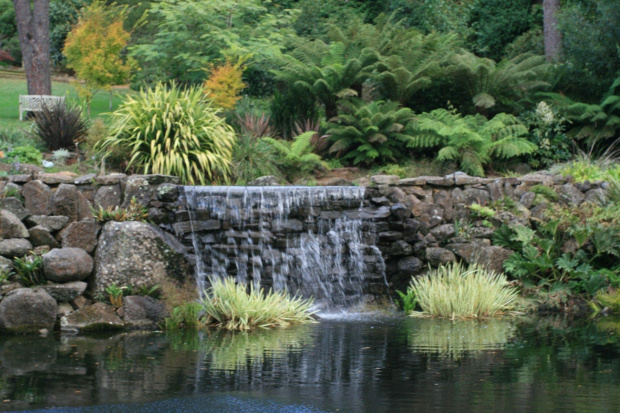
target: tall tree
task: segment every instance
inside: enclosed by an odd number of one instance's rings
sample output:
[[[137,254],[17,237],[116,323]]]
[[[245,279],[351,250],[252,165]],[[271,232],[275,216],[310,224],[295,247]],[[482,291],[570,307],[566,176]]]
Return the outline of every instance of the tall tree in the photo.
[[[544,28],[544,38],[545,54],[548,61],[556,61],[561,57],[562,49],[562,35],[558,25],[557,14],[560,8],[560,0],[543,0]]]
[[[26,73],[28,94],[35,95],[51,95],[51,89],[50,41],[49,32],[49,18],[50,0],[13,0],[16,14],[17,25],[24,66]]]

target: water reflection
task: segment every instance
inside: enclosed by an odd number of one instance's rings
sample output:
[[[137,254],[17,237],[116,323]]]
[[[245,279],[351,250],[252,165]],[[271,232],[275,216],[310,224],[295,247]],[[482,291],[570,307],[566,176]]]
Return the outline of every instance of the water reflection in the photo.
[[[460,359],[466,352],[472,354],[485,350],[501,349],[515,335],[515,327],[511,321],[498,319],[482,320],[460,320],[456,321],[429,319],[412,320],[410,325],[411,333],[411,346],[415,352],[437,354],[442,357],[446,357],[456,360]]]
[[[55,406],[88,406],[87,412],[146,411],[235,411],[235,406],[250,406],[247,411],[395,412],[416,411],[434,412],[533,411],[589,412],[620,411],[620,347],[616,325],[608,319],[579,325],[560,318],[523,321],[513,324],[507,321],[454,323],[429,320],[390,319],[345,322],[335,321],[289,329],[241,333],[214,332],[190,335],[175,335],[135,333],[101,337],[42,338],[0,337],[0,410],[34,409]]]

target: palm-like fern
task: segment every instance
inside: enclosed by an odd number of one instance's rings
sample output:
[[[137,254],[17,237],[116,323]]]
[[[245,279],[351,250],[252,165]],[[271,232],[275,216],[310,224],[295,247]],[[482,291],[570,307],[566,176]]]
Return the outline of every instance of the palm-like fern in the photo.
[[[453,69],[457,80],[463,83],[471,97],[476,110],[480,112],[486,112],[500,104],[510,107],[514,105],[532,91],[550,86],[546,80],[552,67],[546,62],[544,56],[521,54],[509,60],[503,60],[498,63],[490,59],[478,57],[471,53],[467,52],[455,56]]]
[[[319,155],[313,153],[314,147],[311,140],[316,133],[315,131],[309,131],[295,137],[293,141],[287,141],[275,139],[267,137],[261,139],[270,145],[278,154],[280,158],[275,161],[287,175],[290,178],[294,177],[299,174],[306,174],[312,171],[316,168],[327,168],[327,164],[323,161]]]
[[[556,103],[560,103],[560,106],[564,106],[564,113],[567,119],[577,124],[568,134],[577,139],[587,139],[588,143],[592,144],[616,137],[618,136],[617,132],[620,128],[620,76],[613,83],[599,105],[578,102],[574,102],[565,97],[557,96]]]
[[[494,158],[505,159],[533,152],[537,149],[536,145],[521,137],[528,132],[527,128],[512,115],[500,114],[489,120],[480,115],[473,115],[463,117],[456,113],[441,108],[428,113],[424,113],[418,116],[413,126],[413,138],[408,147],[421,148],[440,148],[437,155],[438,160],[458,161],[463,171],[473,175],[484,176],[484,166]]]
[[[454,52],[456,45],[456,37],[452,35],[436,34],[423,35],[413,30],[410,36],[400,46],[396,53],[382,59],[378,67],[379,74],[374,78],[382,87],[383,95],[388,99],[397,101],[404,105],[418,92],[430,86],[432,80],[444,74],[446,70],[444,65]]]
[[[317,39],[315,47],[306,47],[307,53],[301,53],[282,56],[283,69],[274,71],[276,78],[301,91],[310,94],[320,101],[325,107],[326,117],[329,119],[337,115],[337,101],[347,97],[359,95],[363,82],[369,77],[378,58],[377,53],[370,49],[362,49],[358,55],[353,57],[346,56],[346,48],[344,44],[339,42],[332,43],[325,49]],[[320,61],[316,62],[318,56],[314,54],[318,49],[323,51]]]
[[[349,161],[356,165],[361,163],[370,164],[376,162],[382,163],[399,159],[405,155],[406,146],[412,142],[412,137],[409,133],[408,128],[413,119],[414,113],[408,108],[399,108],[396,102],[375,101],[368,104],[361,100],[357,99],[352,101],[341,102],[343,113],[330,122],[327,134],[333,143],[329,152],[342,154],[341,159]]]

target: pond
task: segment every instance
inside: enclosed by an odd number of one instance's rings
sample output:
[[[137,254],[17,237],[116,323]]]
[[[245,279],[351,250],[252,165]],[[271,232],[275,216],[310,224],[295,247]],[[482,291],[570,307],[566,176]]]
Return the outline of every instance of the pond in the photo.
[[[0,337],[0,411],[91,412],[373,412],[549,412],[620,412],[620,325],[611,319],[574,324],[558,317],[517,321],[461,322],[385,318],[361,320],[334,320],[282,330],[262,331],[244,334],[213,331],[195,334],[134,333],[96,337]]]

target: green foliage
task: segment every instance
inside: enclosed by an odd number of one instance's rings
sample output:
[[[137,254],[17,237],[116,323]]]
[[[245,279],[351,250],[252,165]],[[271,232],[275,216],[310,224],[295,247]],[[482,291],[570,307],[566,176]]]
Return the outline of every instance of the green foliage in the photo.
[[[78,107],[69,108],[64,105],[59,103],[51,107],[44,106],[42,111],[35,112],[34,121],[35,126],[32,132],[34,135],[43,140],[50,151],[66,148],[73,148],[76,141],[81,141],[86,135],[88,131],[88,123],[82,116],[82,110]]]
[[[463,117],[456,112],[443,109],[438,109],[428,113],[424,113],[418,116],[413,126],[413,139],[408,146],[414,148],[439,148],[437,159],[441,161],[457,161],[464,172],[478,176],[484,176],[484,166],[496,159],[506,159],[531,153],[537,149],[536,145],[521,137],[527,134],[527,128],[512,115],[504,114],[498,114],[491,121],[480,115],[471,115]]]
[[[119,206],[104,208],[100,206],[96,209],[92,207],[92,215],[98,222],[103,223],[110,221],[124,222],[125,221],[135,221],[146,222],[148,218],[148,208],[139,203],[134,196],[131,200],[127,208],[123,208]]]
[[[412,144],[410,129],[414,114],[409,108],[400,108],[396,102],[390,102],[376,101],[369,103],[360,100],[342,101],[343,113],[329,123],[329,129],[326,133],[333,144],[330,148],[330,153],[335,153],[340,159],[348,161],[355,165],[362,164],[383,163],[403,159],[406,155],[406,148]]]
[[[184,90],[173,84],[169,89],[160,83],[155,89],[141,92],[136,96],[128,96],[116,112],[111,115],[115,121],[109,136],[99,146],[109,152],[123,147],[131,157],[128,166],[135,166],[145,174],[149,173],[175,175],[180,177],[182,182],[188,184],[203,184],[227,178],[235,135],[233,130],[204,99],[202,91],[196,87]]]
[[[71,29],[78,21],[79,12],[86,3],[84,0],[67,0],[61,1],[57,0],[50,2],[50,10],[49,14],[50,20],[50,51],[52,64],[56,66],[63,67],[66,63],[66,59],[63,53],[66,38]]]
[[[127,287],[119,287],[114,283],[106,286],[105,291],[108,295],[109,300],[112,306],[118,308],[122,306],[122,299],[125,291]]]
[[[560,89],[581,100],[592,102],[600,97],[617,76],[620,65],[620,54],[618,50],[618,39],[620,39],[620,9],[617,2],[605,0],[564,1],[558,17],[559,26],[563,36],[563,50],[566,63],[563,68],[563,76],[559,85]]]
[[[396,292],[401,300],[400,307],[405,314],[410,314],[416,309],[417,305],[417,299],[415,293],[411,287],[408,287],[405,293],[397,290]]]
[[[530,188],[530,191],[545,198],[546,200],[551,201],[557,201],[558,197],[558,195],[556,191],[551,187],[539,184]]]
[[[12,270],[5,269],[1,269],[0,272],[0,286],[8,281],[8,280],[13,274]]]
[[[182,329],[195,330],[203,326],[200,316],[203,310],[202,305],[197,302],[186,302],[172,310],[169,317],[164,320],[164,329],[166,330],[173,331]]]
[[[596,144],[607,146],[613,142],[618,136],[618,132],[620,129],[620,75],[615,80],[599,104],[590,104],[578,102],[574,102],[569,99],[560,97],[560,102],[564,103],[564,112],[567,119],[576,124],[569,132],[569,135],[578,140],[585,139],[587,143],[591,145]]]
[[[297,297],[291,298],[283,291],[278,292],[272,291],[266,292],[251,287],[248,293],[246,285],[237,285],[232,277],[224,280],[210,279],[211,287],[205,292],[201,302],[204,313],[205,323],[231,330],[248,330],[254,328],[284,327],[294,324],[314,322],[312,310],[313,300],[306,300]]]
[[[24,286],[29,287],[45,284],[47,281],[45,278],[43,270],[43,261],[41,256],[37,254],[31,253],[21,258],[15,258],[13,260],[15,272],[19,280]]]
[[[306,93],[314,97],[324,105],[326,118],[329,120],[338,115],[337,102],[342,99],[360,95],[362,86],[372,73],[375,64],[379,58],[377,52],[368,48],[363,49],[355,56],[348,56],[345,43],[335,42],[327,45],[317,40],[297,49],[291,54],[282,55],[282,69],[274,71],[276,79],[296,89],[298,94]]]
[[[542,55],[521,54],[509,60],[504,59],[498,63],[490,59],[478,57],[472,53],[466,52],[454,57],[454,80],[464,85],[472,100],[475,110],[481,113],[497,113],[501,111],[514,113],[519,110],[523,101],[528,98],[530,93],[551,86],[547,81],[551,71],[551,66]]]
[[[595,297],[595,301],[599,303],[603,308],[607,308],[610,312],[615,313],[620,313],[620,294],[618,290],[604,291],[602,290],[597,293]]]
[[[496,212],[492,209],[488,207],[475,203],[474,203],[469,206],[470,210],[475,217],[482,219],[487,219],[492,218],[495,216]]]
[[[419,277],[413,277],[410,286],[422,310],[420,313],[411,313],[415,316],[427,316],[447,318],[491,317],[503,314],[514,310],[516,300],[518,296],[517,290],[509,286],[505,276],[496,274],[477,264],[473,264],[467,267],[457,262],[431,271],[426,275]]]
[[[267,175],[280,176],[281,174],[276,165],[278,158],[274,146],[259,137],[253,136],[247,133],[243,133],[237,136],[236,144],[233,149],[232,158],[232,172],[233,178],[238,184],[247,183],[258,177]]]
[[[205,81],[204,67],[209,63],[222,60],[226,57],[234,58],[252,55],[252,59],[248,63],[249,70],[268,71],[271,59],[285,47],[285,39],[293,37],[292,22],[296,13],[291,10],[268,10],[266,2],[258,0],[221,0],[215,1],[185,0],[158,2],[153,3],[146,16],[148,36],[144,36],[135,44],[130,47],[130,55],[136,59],[142,69],[137,75],[139,84],[152,84],[174,80],[181,84],[198,83]],[[261,76],[254,76],[259,81]]]
[[[620,270],[615,266],[620,253],[620,224],[615,212],[609,214],[605,209],[595,205],[584,205],[578,208],[574,207],[560,208],[548,210],[546,219],[535,230],[522,226],[497,229],[494,239],[495,243],[510,248],[516,251],[504,263],[504,267],[508,273],[522,280],[526,286],[548,289],[549,292],[564,290],[569,293],[585,293],[592,297],[597,291],[607,285],[611,276],[618,275]]]
[[[42,161],[42,155],[40,151],[34,147],[30,145],[22,146],[15,147],[11,150],[6,153],[7,162],[12,163],[17,163],[15,162],[32,164],[36,165],[40,165]]]
[[[600,157],[596,157],[586,153],[581,153],[571,162],[563,164],[556,168],[559,173],[564,176],[572,176],[574,181],[578,183],[588,181],[592,182],[597,181],[616,181],[620,180],[620,163],[618,163],[614,156],[604,155]]]
[[[474,53],[497,60],[502,57],[505,47],[522,34],[529,30],[533,23],[530,11],[530,0],[474,0],[469,17],[469,23],[472,27],[471,40]]]
[[[315,131],[309,131],[295,137],[293,141],[287,141],[275,139],[268,137],[261,139],[270,145],[278,155],[278,159],[275,162],[286,175],[289,178],[307,174],[318,168],[327,168],[327,164],[323,161],[319,155],[313,153],[314,148],[312,144],[312,139],[315,134]]]
[[[52,159],[56,164],[60,165],[64,165],[66,164],[66,160],[68,159],[70,155],[70,151],[66,149],[62,148],[64,149],[58,149],[52,152]]]
[[[383,97],[389,100],[398,101],[405,106],[414,96],[419,94],[431,85],[434,80],[447,74],[447,63],[454,54],[456,49],[456,39],[454,35],[446,35],[434,33],[427,35],[423,35],[415,31],[410,31],[410,36],[400,44],[398,49],[392,54],[383,58],[377,66],[378,74],[373,76],[373,80],[379,83]]]
[[[530,135],[529,140],[538,146],[538,150],[528,155],[528,163],[535,168],[547,168],[555,164],[569,160],[572,156],[573,140],[565,134],[567,121],[559,112],[555,107],[549,105],[542,100],[537,106],[535,111],[528,113],[524,116],[524,121],[530,130]]]

